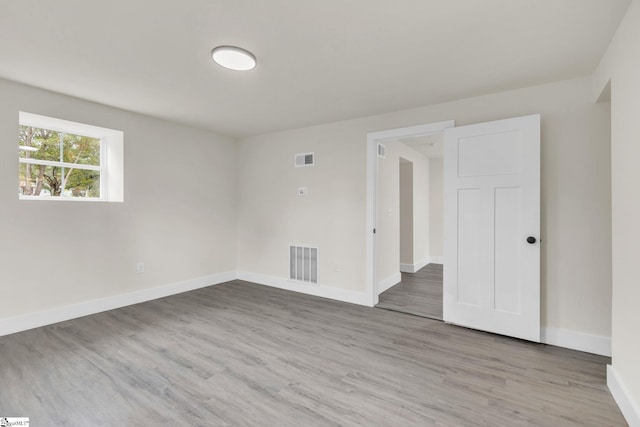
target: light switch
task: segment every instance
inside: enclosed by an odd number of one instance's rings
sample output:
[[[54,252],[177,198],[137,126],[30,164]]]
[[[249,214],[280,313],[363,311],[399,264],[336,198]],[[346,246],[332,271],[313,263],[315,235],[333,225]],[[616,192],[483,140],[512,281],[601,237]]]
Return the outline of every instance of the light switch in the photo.
[[[387,214],[390,218],[392,215],[392,208],[388,208],[387,210]]]

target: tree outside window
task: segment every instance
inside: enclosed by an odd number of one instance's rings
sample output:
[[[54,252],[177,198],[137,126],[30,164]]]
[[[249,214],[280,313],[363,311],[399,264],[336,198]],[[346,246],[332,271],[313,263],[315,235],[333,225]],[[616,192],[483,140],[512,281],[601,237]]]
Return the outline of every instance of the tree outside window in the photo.
[[[18,134],[19,162],[19,194],[23,197],[60,197],[83,198],[100,198],[101,158],[101,139],[87,136],[28,126],[20,125]]]

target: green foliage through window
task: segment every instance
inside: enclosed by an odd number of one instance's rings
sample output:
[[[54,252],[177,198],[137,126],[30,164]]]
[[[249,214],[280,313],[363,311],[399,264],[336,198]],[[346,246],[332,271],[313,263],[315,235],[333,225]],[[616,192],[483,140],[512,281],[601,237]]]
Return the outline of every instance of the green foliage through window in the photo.
[[[19,174],[19,194],[23,196],[37,197],[39,196],[85,198],[100,198],[101,139],[97,138],[27,126],[20,126],[18,136],[19,159],[20,163]]]

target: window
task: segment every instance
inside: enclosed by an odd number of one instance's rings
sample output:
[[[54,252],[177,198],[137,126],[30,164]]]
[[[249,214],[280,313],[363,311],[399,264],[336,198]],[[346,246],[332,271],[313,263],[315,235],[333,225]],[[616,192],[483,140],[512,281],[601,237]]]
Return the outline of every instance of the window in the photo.
[[[19,198],[23,200],[75,200],[98,201],[123,201],[122,192],[122,154],[123,132],[22,112],[19,116],[18,146],[19,158],[19,169],[18,186]]]

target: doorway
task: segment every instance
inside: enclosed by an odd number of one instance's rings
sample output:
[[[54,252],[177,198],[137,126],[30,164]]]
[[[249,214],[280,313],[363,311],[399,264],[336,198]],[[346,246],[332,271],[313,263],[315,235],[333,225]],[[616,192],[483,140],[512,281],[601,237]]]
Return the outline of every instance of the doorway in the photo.
[[[369,150],[368,167],[376,182],[369,189],[369,202],[367,230],[370,240],[374,240],[375,245],[368,245],[367,259],[370,264],[368,281],[372,305],[381,308],[435,319],[442,320],[443,268],[442,230],[443,186],[443,131],[454,126],[454,121],[442,122],[369,134]]]
[[[442,220],[443,197],[442,154],[442,132],[433,135],[411,138],[403,138],[393,144],[404,144],[392,151],[403,151],[410,154],[414,161],[400,156],[398,160],[399,184],[396,194],[399,199],[398,219],[399,223],[399,260],[400,282],[379,293],[379,302],[376,307],[434,319],[442,320],[443,309]],[[390,178],[384,175],[385,167],[381,167],[381,179]],[[378,205],[386,205],[384,194]],[[389,257],[391,251],[381,248],[384,253]],[[386,186],[381,182],[381,189]],[[416,150],[411,153],[408,149]]]
[[[433,137],[444,132],[444,171],[445,181],[444,196],[446,241],[444,245],[445,259],[443,279],[443,320],[450,323],[538,342],[540,338],[540,247],[539,243],[540,221],[540,114],[456,127],[441,123],[368,134],[368,234],[367,264],[370,269],[367,276],[373,306],[380,303],[380,293],[402,282],[401,272],[391,274],[394,263],[400,264],[399,196],[389,197],[393,174],[388,173],[397,158],[396,195],[398,190],[400,171],[400,156],[406,159],[409,148],[403,142]],[[422,234],[415,227],[416,219],[423,216],[416,209],[416,195],[414,191],[414,248],[412,274],[418,271],[431,260],[417,262],[416,238]],[[416,159],[413,164],[414,190],[418,181],[416,177]],[[391,158],[384,159],[388,150],[382,143],[390,145]]]

